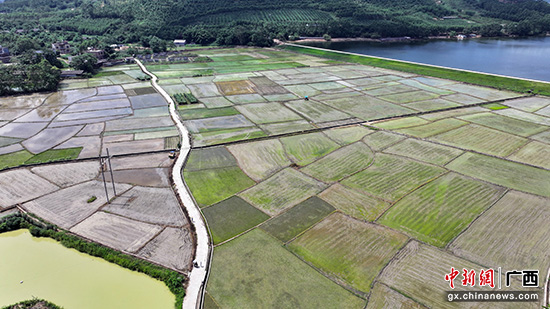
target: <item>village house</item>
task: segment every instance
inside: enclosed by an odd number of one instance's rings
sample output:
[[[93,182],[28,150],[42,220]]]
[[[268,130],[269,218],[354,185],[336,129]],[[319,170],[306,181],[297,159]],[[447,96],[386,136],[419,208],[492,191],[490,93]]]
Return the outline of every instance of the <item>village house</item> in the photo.
[[[71,48],[70,44],[66,41],[60,41],[62,42],[57,42],[52,44],[52,50],[55,52],[59,52],[59,54],[68,54],[71,52]]]
[[[5,63],[9,63],[11,59],[9,49],[6,47],[4,47],[0,46],[0,62]]]
[[[173,42],[176,47],[184,47],[186,44],[186,40],[174,40]]]
[[[97,58],[98,60],[103,59],[105,58],[105,54],[104,50],[98,49],[96,49],[88,48],[86,52],[86,53],[91,54]]]

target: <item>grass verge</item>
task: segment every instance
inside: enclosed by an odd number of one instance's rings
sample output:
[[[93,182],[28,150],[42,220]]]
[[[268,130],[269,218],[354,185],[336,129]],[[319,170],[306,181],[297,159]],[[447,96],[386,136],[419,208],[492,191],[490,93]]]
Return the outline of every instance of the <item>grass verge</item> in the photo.
[[[68,248],[72,248],[92,256],[101,258],[107,261],[118,265],[133,271],[137,271],[164,282],[170,290],[176,297],[175,308],[181,308],[185,292],[183,285],[184,280],[184,276],[177,272],[122,253],[112,249],[96,243],[86,241],[62,230],[58,230],[56,226],[50,224],[37,222],[26,215],[18,214],[14,214],[0,219],[0,233],[21,229],[28,229],[34,237],[49,237],[59,242],[64,246]]]
[[[417,64],[408,63],[395,60],[388,60],[365,56],[345,54],[333,51],[316,49],[293,45],[285,45],[280,47],[282,50],[292,51],[304,54],[326,58],[338,61],[343,61],[406,72],[435,77],[454,80],[463,82],[496,88],[502,90],[509,90],[524,93],[531,93],[550,96],[550,83],[546,83],[484,74],[480,73],[468,72],[451,69],[434,67]]]
[[[9,305],[1,308],[4,309],[30,309],[34,308],[55,309],[63,309],[63,307],[58,306],[50,302],[46,301],[42,299],[32,298],[34,299],[22,301],[15,304]]]

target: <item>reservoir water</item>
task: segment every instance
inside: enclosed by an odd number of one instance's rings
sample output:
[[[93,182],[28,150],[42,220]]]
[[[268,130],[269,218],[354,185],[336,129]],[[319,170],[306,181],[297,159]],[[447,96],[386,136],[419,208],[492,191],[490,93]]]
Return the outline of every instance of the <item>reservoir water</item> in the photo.
[[[65,308],[84,308],[173,308],[176,299],[163,282],[151,278],[146,275],[128,270],[98,258],[92,257],[72,249],[67,249],[54,240],[47,238],[38,238],[32,237],[28,230],[19,230],[0,234],[0,307],[35,297],[45,299]]]
[[[436,65],[483,72],[546,81],[550,81],[550,37],[539,37],[535,38],[507,39],[472,39],[460,41],[452,40],[421,41],[392,43],[353,42],[308,43],[308,45],[349,52]]]

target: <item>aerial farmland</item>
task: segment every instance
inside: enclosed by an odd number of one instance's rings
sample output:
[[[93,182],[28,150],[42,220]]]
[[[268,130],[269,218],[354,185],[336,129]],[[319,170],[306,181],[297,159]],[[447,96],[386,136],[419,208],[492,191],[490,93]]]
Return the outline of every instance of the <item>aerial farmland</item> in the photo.
[[[198,60],[181,63],[153,61],[143,63],[166,93],[187,103],[177,105],[177,113],[189,133],[191,148],[181,174],[195,205],[182,205],[173,190],[170,153],[182,144],[165,98],[146,82],[137,79],[142,73],[137,65],[113,66],[103,77],[64,81],[59,92],[0,98],[0,170],[0,182],[5,189],[0,195],[0,213],[17,207],[82,237],[169,268],[186,276],[192,269],[197,237],[184,207],[198,207],[206,220],[212,251],[203,307],[209,308],[518,308],[514,302],[448,302],[445,293],[451,290],[445,277],[453,269],[499,269],[506,270],[539,269],[538,285],[525,290],[542,295],[537,301],[520,303],[524,308],[539,308],[548,302],[544,298],[550,261],[550,224],[550,98],[274,49],[244,48],[220,48],[191,51]],[[115,193],[106,175],[111,204],[105,200],[98,156],[106,156],[107,147],[112,157]],[[461,286],[459,275],[454,282],[457,291],[493,291],[488,286]],[[523,289],[520,276],[501,291]]]

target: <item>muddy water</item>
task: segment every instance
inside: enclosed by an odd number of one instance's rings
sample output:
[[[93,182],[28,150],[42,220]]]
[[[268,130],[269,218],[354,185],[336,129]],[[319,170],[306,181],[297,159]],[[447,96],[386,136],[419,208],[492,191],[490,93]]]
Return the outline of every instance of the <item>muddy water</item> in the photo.
[[[46,299],[66,308],[173,308],[175,299],[163,282],[158,281],[140,273],[133,272],[98,258],[92,257],[64,247],[52,239],[32,237],[27,229],[0,234],[0,307],[35,297]]]

